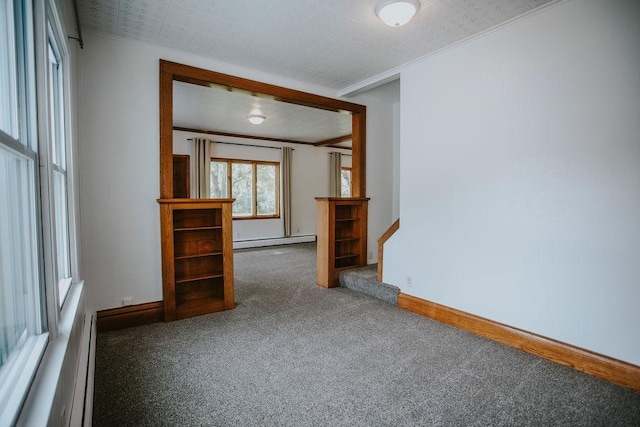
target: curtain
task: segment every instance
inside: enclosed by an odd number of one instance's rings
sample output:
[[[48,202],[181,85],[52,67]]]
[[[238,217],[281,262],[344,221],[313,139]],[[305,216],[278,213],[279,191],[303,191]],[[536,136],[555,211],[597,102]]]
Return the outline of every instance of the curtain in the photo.
[[[292,159],[293,149],[289,147],[284,147],[281,149],[282,157],[282,201],[281,206],[284,229],[284,237],[290,237],[292,229],[291,214],[291,177]]]
[[[330,187],[329,196],[332,197],[341,197],[341,153],[337,152],[330,152],[330,160],[329,183]]]
[[[195,193],[194,198],[210,198],[210,173],[211,151],[211,140],[200,138],[193,138],[194,154],[194,173],[196,185],[194,187]]]

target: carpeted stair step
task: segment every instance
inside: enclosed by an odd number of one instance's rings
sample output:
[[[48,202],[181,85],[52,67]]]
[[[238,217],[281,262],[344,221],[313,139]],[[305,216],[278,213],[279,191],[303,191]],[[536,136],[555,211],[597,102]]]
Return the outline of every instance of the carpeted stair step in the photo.
[[[365,267],[346,270],[340,272],[339,281],[341,286],[363,293],[395,305],[397,305],[397,297],[400,290],[398,287],[377,281],[377,264],[373,264]]]

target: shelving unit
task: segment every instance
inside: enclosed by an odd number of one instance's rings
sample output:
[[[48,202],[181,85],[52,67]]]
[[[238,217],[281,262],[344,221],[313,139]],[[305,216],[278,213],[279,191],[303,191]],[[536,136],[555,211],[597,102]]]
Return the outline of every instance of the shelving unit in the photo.
[[[232,229],[231,205],[235,199],[160,199],[161,215],[163,274],[163,301],[165,322],[233,308],[234,304]]]
[[[318,285],[329,288],[339,286],[338,280],[340,271],[351,268],[365,266],[367,259],[367,220],[368,198],[316,198],[318,211],[317,220],[317,281]]]

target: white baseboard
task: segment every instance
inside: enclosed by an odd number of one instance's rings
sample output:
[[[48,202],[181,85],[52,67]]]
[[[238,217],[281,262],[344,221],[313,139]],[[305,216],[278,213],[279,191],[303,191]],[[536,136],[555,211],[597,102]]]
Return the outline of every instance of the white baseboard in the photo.
[[[70,426],[91,426],[92,416],[94,375],[95,371],[96,317],[91,313],[86,313],[84,319],[82,343],[79,359],[72,407],[71,412]]]
[[[299,243],[303,243],[312,242],[316,241],[316,235],[305,235],[301,236],[296,236],[276,238],[259,239],[251,240],[233,241],[233,248],[236,249],[252,248],[261,247],[283,245]]]

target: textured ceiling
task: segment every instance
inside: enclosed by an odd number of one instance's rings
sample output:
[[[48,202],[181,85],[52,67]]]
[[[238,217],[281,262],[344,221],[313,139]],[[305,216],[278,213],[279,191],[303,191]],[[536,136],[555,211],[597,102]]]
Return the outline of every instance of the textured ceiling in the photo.
[[[277,101],[268,98],[252,96],[251,94],[222,87],[206,87],[174,81],[174,112],[173,116],[174,126],[227,133],[284,139],[312,143],[351,134],[351,115],[316,109]],[[256,107],[267,118],[261,125],[251,125],[246,118]]]
[[[375,15],[377,0],[79,0],[80,21],[84,30],[142,41],[340,91],[346,88],[407,63],[527,12],[552,0],[421,0],[421,8],[412,21],[400,28],[392,28],[383,24]]]

